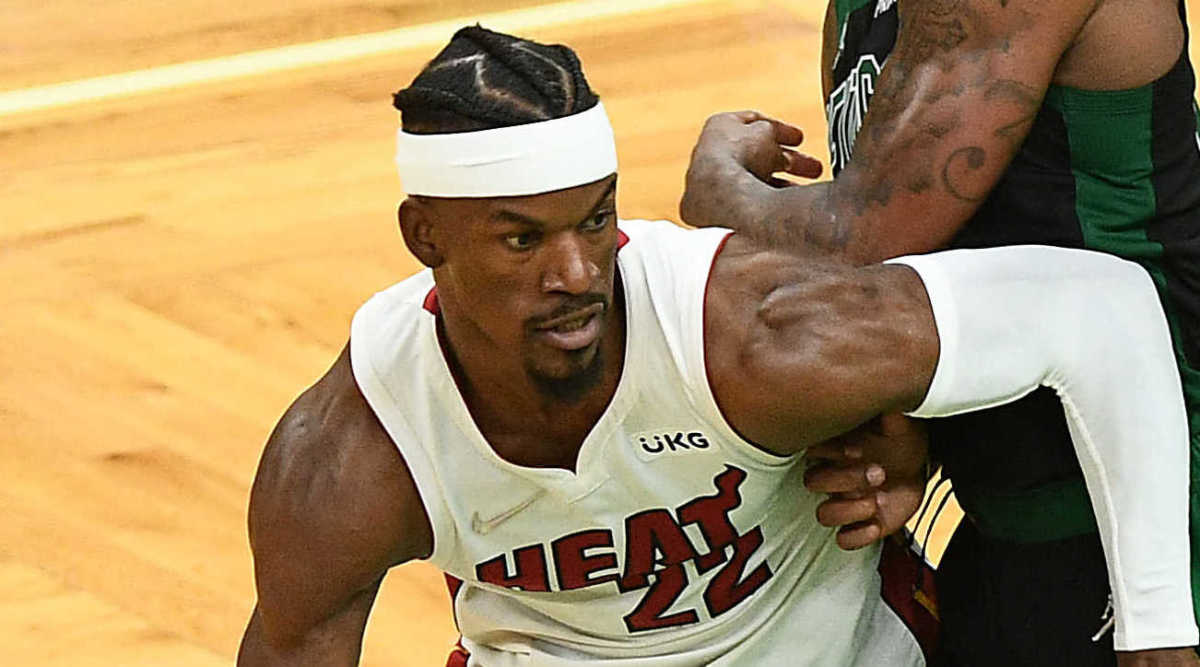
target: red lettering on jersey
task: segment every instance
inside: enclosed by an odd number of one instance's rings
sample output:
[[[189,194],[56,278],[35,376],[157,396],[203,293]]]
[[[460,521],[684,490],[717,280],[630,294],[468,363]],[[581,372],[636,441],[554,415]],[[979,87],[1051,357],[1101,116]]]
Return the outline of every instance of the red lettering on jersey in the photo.
[[[509,577],[505,554],[476,565],[476,575],[480,581],[508,588],[530,591],[545,592],[550,590],[549,585],[545,551],[541,544],[516,549],[513,553],[515,564],[515,573]]]
[[[675,513],[667,509],[651,509],[625,518],[625,550],[623,568],[618,578],[617,572],[622,566],[617,560],[612,531],[605,529],[585,530],[560,537],[550,544],[557,574],[557,590],[568,591],[615,581],[621,593],[647,588],[636,608],[623,618],[630,633],[699,622],[698,611],[690,609],[667,614],[687,589],[689,579],[685,564],[693,560],[700,575],[724,563],[702,592],[706,607],[712,618],[726,613],[756,592],[774,575],[766,561],[745,574],[750,559],[765,542],[760,525],[741,535],[730,519],[730,512],[742,505],[740,487],[747,477],[746,471],[729,465],[713,479],[716,494],[701,496],[679,506]],[[478,580],[509,588],[541,592],[550,591],[546,550],[540,543],[516,549],[512,554],[511,575],[507,555],[498,556],[476,566]],[[683,530],[683,525],[696,524],[708,550],[701,555]],[[589,556],[588,550],[601,550]]]
[[[695,610],[690,609],[669,615],[663,615],[678,599],[686,588],[688,581],[684,568],[680,563],[655,573],[656,580],[633,611],[623,618],[627,628],[631,633],[699,622],[699,617]]]
[[[656,564],[668,566],[677,565],[697,557],[696,551],[682,529],[668,510],[658,509],[640,513],[626,518],[626,550],[624,571],[619,583],[622,592],[647,587],[649,575],[655,572]]]
[[[715,575],[704,592],[704,599],[709,613],[714,618],[728,611],[751,595],[774,575],[766,561],[762,563],[743,579],[742,575],[750,557],[763,543],[761,527],[756,528],[738,537],[734,543],[733,556],[725,567]]]
[[[618,575],[614,573],[593,578],[592,575],[604,570],[616,570],[618,566],[615,552],[607,552],[589,556],[585,554],[588,549],[602,548],[613,549],[613,537],[609,530],[588,530],[562,537],[554,541],[551,546],[560,590],[572,590],[616,580]]]
[[[713,479],[718,492],[714,495],[697,498],[679,507],[677,512],[681,525],[697,524],[710,552],[696,559],[699,573],[704,573],[726,560],[725,547],[735,541],[738,536],[736,528],[729,519],[729,513],[743,503],[738,489],[747,476],[743,470],[727,465],[725,470]]]

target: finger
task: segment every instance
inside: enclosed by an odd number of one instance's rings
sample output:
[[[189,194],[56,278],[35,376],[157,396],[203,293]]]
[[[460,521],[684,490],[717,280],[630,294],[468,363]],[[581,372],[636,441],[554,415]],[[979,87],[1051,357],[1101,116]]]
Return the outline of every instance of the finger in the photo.
[[[730,114],[746,124],[752,123],[761,120],[768,120],[768,117],[761,113],[755,110],[742,110],[740,111],[730,112]]]
[[[824,501],[817,506],[816,516],[818,521],[822,526],[833,527],[846,526],[857,523],[877,519],[877,505],[874,496],[862,497],[864,498],[850,499],[835,498]]]
[[[836,438],[810,447],[806,451],[806,457],[813,460],[820,460],[841,463],[852,463],[861,459],[863,454],[862,446],[849,443],[840,438]]]
[[[839,547],[845,550],[855,550],[869,545],[881,539],[883,533],[876,522],[865,522],[840,528],[836,537]]]
[[[821,162],[814,157],[789,149],[784,149],[783,152],[785,164],[783,171],[792,175],[810,179],[814,179],[820,177],[823,171],[823,166]]]
[[[837,493],[869,490],[886,482],[886,474],[881,466],[874,464],[863,464],[859,463],[845,466],[823,465],[810,468],[804,472],[804,486],[815,493]]]
[[[793,146],[801,144],[804,138],[803,130],[798,127],[771,117],[754,110],[743,110],[729,114],[745,124],[751,124],[757,122],[764,122],[769,124],[777,142],[782,145]]]
[[[803,142],[804,136],[803,131],[799,128],[790,124],[765,116],[761,116],[755,122],[759,122],[767,124],[770,128],[772,135],[777,143],[784,146],[798,146]]]

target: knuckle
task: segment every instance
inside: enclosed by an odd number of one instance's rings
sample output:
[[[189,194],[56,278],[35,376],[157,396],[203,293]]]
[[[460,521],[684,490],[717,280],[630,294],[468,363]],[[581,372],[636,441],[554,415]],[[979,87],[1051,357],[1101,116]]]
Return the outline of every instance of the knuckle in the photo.
[[[770,124],[762,120],[756,120],[748,125],[748,128],[753,137],[759,140],[766,140],[774,138],[774,131]]]

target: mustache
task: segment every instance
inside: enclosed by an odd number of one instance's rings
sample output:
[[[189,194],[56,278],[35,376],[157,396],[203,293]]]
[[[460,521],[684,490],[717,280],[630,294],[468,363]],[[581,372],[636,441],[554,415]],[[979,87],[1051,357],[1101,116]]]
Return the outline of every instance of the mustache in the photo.
[[[606,312],[610,305],[610,300],[607,295],[600,293],[586,293],[567,297],[562,303],[549,313],[531,318],[526,321],[526,328],[535,329],[542,324],[571,314],[598,303],[603,305]]]

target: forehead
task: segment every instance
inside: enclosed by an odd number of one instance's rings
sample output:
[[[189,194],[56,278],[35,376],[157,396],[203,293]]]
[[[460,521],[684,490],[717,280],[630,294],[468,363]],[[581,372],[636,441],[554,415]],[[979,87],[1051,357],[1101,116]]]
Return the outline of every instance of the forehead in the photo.
[[[615,194],[616,174],[593,183],[543,194],[521,196],[465,199],[446,199],[434,200],[438,206],[455,208],[460,217],[480,220],[528,219],[532,221],[553,221],[562,220],[574,222],[585,217],[597,207],[611,200]]]

